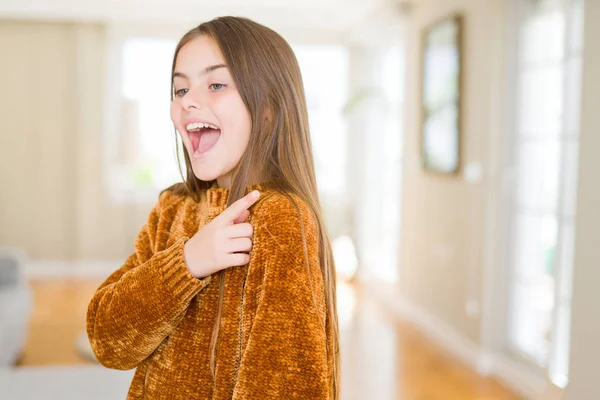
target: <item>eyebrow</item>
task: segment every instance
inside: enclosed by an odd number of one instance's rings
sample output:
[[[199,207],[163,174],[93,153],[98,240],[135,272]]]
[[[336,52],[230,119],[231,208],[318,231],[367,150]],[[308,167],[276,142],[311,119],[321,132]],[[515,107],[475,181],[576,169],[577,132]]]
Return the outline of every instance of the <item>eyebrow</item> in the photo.
[[[208,74],[218,69],[223,68],[227,68],[227,65],[223,64],[215,64],[217,65],[212,65],[205,68],[201,71],[200,76],[203,76]],[[178,72],[174,72],[173,74],[173,78],[178,77],[184,78],[187,79],[188,77],[184,73]]]

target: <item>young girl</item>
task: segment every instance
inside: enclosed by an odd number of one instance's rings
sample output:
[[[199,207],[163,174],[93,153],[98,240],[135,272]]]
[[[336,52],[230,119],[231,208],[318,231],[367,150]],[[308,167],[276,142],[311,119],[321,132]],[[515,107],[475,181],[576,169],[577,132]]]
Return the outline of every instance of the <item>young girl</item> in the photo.
[[[281,36],[269,29],[245,18],[221,17],[203,24],[184,35],[176,48],[172,71],[172,96],[171,117],[185,147],[186,180],[163,191],[135,242],[135,250],[121,267],[100,286],[89,304],[86,331],[98,360],[109,369],[136,369],[127,399],[339,399],[339,352],[335,289],[335,272],[331,249],[320,212],[301,74],[292,49]]]

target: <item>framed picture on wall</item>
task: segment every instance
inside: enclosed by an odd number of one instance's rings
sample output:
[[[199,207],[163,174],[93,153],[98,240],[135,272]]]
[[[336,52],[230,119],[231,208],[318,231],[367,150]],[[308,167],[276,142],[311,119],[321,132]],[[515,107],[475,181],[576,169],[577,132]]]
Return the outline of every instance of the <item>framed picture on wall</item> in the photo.
[[[462,30],[463,20],[460,15],[455,15],[436,22],[425,30],[423,37],[421,77],[421,104],[422,110],[421,133],[421,148],[423,168],[428,171],[444,174],[454,174],[459,172],[460,166],[461,92],[462,59]]]

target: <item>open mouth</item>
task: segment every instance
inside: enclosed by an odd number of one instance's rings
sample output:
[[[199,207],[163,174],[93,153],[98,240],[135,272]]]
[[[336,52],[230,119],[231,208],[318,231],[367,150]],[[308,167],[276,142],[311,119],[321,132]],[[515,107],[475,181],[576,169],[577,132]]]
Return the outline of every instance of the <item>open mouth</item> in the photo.
[[[211,124],[197,122],[186,124],[186,129],[191,143],[193,155],[200,156],[206,153],[214,147],[218,141],[221,135],[221,131],[219,127]]]

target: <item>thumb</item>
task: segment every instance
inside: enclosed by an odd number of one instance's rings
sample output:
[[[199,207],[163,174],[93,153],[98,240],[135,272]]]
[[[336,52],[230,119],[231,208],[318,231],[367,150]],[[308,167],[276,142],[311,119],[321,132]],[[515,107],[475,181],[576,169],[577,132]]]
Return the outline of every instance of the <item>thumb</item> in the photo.
[[[257,201],[261,193],[255,190],[235,202],[214,219],[219,221],[217,222],[224,225],[230,225],[241,216],[241,214],[245,211]]]
[[[232,222],[235,224],[237,224],[245,222],[248,218],[250,214],[250,211],[248,210],[243,210],[239,216]]]

